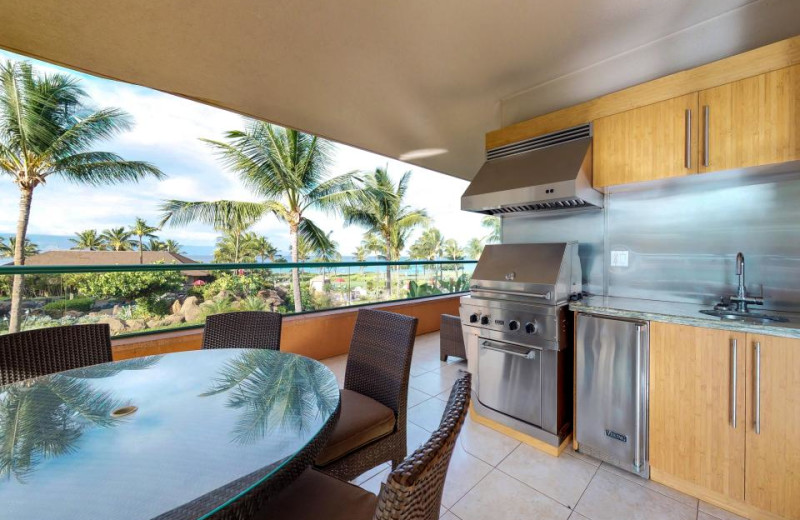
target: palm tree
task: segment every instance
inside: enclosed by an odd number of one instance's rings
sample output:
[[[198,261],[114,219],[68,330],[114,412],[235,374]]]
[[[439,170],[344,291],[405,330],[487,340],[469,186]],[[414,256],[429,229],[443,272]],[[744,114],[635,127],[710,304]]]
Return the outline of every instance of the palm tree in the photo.
[[[254,233],[246,233],[239,235],[228,233],[217,239],[217,243],[214,252],[214,261],[218,263],[238,263],[243,262],[250,263],[254,262],[258,253],[256,246],[257,235]]]
[[[0,240],[0,257],[11,257],[15,255],[17,239],[11,236],[6,244],[1,237]],[[33,256],[39,254],[40,252],[37,244],[33,243],[27,238],[25,240],[24,251],[25,257]]]
[[[124,227],[105,229],[100,235],[106,248],[113,251],[129,251],[133,249],[132,233],[126,231]]]
[[[365,262],[370,252],[366,246],[362,243],[361,245],[357,246],[356,250],[353,253],[354,258],[355,256],[357,262]]]
[[[481,255],[484,248],[484,244],[480,239],[476,238],[471,238],[468,242],[466,246],[466,252],[468,257],[475,260],[479,259]]]
[[[489,232],[484,239],[487,243],[497,243],[501,242],[501,220],[499,217],[489,216],[485,216],[482,220],[481,225],[489,230]]]
[[[278,427],[288,431],[305,431],[320,416],[326,416],[334,411],[338,401],[339,389],[335,381],[326,375],[324,366],[300,356],[281,356],[272,351],[253,349],[226,363],[212,387],[200,396],[208,396],[225,393],[228,397],[226,406],[243,411],[233,431],[235,441],[242,444],[250,444],[262,438]],[[286,380],[296,383],[287,385]]]
[[[143,238],[156,238],[155,232],[159,229],[156,227],[149,226],[143,218],[136,217],[134,225],[129,228],[130,235],[137,236],[139,256],[139,263],[143,265],[143,254],[144,250],[143,243]]]
[[[436,228],[429,228],[424,231],[414,244],[410,247],[410,257],[422,260],[435,260],[443,255],[443,248],[444,238],[441,232]],[[423,266],[423,273],[427,272],[427,266]],[[439,266],[439,273],[441,277],[441,266]],[[434,266],[434,275],[436,272],[436,266]]]
[[[164,242],[161,242],[162,246],[161,250],[177,254],[183,254],[183,247],[177,240],[169,239]]]
[[[460,260],[464,258],[464,252],[460,247],[455,239],[447,239],[443,245],[443,255],[447,258],[451,260]]]
[[[322,250],[327,247],[327,236],[316,224],[304,215],[311,208],[340,214],[345,205],[355,202],[360,196],[354,172],[330,178],[325,175],[330,155],[331,146],[329,142],[311,135],[259,121],[248,121],[244,131],[230,131],[225,134],[226,141],[203,140],[216,150],[227,167],[238,173],[243,183],[263,201],[259,202],[216,201],[202,202],[166,201],[162,206],[165,221],[177,226],[197,221],[215,225],[225,221],[226,212],[234,209],[244,218],[253,223],[270,213],[288,225],[293,263],[298,261],[298,244],[301,236]],[[295,312],[302,311],[299,270],[293,267],[292,271]]]
[[[104,245],[96,230],[92,229],[88,229],[81,232],[76,232],[75,237],[69,240],[76,245],[70,249],[77,250],[84,250],[95,251],[104,249]]]
[[[61,177],[75,182],[94,186],[141,180],[148,177],[162,178],[164,173],[146,162],[126,161],[114,153],[95,151],[91,148],[96,141],[106,139],[132,127],[132,120],[127,114],[117,108],[107,108],[91,111],[85,103],[86,95],[75,79],[63,74],[36,74],[29,63],[9,61],[0,65],[0,176],[7,174],[17,187],[20,193],[14,257],[14,265],[24,265],[26,256],[24,248],[34,190],[52,177]],[[21,321],[21,304],[24,280],[22,275],[14,275],[11,304],[10,332],[19,332]]]
[[[267,259],[271,262],[275,262],[278,252],[277,248],[264,236],[259,236],[254,239],[252,245],[256,253],[256,255],[263,264]]]
[[[392,182],[387,167],[379,168],[365,177],[362,197],[357,200],[356,204],[346,207],[344,211],[346,225],[360,225],[366,227],[368,235],[381,238],[383,256],[389,261],[395,261],[399,259],[410,233],[417,227],[428,223],[429,219],[425,211],[411,208],[403,204],[411,174],[410,170],[404,173],[397,185]],[[386,288],[391,292],[391,266],[387,266],[386,277]]]

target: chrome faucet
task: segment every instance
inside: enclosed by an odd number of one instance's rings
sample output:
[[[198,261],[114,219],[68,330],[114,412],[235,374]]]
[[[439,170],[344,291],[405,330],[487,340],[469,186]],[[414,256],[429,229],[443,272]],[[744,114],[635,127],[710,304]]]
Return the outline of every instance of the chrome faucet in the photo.
[[[748,312],[748,304],[763,305],[763,291],[761,296],[748,296],[746,292],[745,281],[745,261],[744,256],[740,251],[736,257],[736,273],[738,277],[738,284],[737,295],[729,297],[729,301],[736,303],[736,310],[740,312]]]

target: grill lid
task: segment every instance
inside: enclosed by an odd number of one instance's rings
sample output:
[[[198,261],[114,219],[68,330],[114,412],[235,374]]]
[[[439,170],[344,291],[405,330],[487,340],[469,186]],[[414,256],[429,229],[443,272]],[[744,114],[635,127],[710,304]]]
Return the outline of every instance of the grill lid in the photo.
[[[500,299],[531,301],[553,305],[565,303],[572,294],[580,293],[582,289],[581,278],[581,269],[577,242],[562,243],[530,244],[493,244],[485,247],[471,279],[470,287],[472,295]]]

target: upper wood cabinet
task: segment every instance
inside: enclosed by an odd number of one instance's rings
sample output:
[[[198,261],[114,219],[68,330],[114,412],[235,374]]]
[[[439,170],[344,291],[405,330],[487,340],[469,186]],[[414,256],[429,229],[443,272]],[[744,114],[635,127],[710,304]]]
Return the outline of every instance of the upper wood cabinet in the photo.
[[[651,321],[650,338],[650,461],[653,472],[664,473],[701,487],[743,501],[745,494],[745,334],[727,331],[661,323]],[[735,373],[737,382],[734,390],[733,379]]]
[[[698,171],[696,136],[698,129],[698,97],[697,92],[679,97],[594,120],[593,161],[593,184],[596,188],[687,175]]]
[[[701,91],[699,95],[699,105],[701,116],[701,127],[699,136],[700,160],[700,172],[707,172],[757,166],[796,160],[800,160],[800,64]]]
[[[748,402],[747,406],[746,463],[746,503],[789,519],[800,519],[800,340],[769,336],[748,334],[747,360]]]

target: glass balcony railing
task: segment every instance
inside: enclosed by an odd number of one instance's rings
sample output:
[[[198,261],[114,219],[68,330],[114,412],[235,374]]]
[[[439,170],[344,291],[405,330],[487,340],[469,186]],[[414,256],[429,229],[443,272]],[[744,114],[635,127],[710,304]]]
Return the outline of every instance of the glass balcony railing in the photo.
[[[444,261],[224,264],[166,264],[79,266],[20,266],[0,267],[0,335],[9,331],[13,277],[23,276],[21,331],[44,327],[90,323],[108,323],[114,336],[128,336],[172,330],[202,327],[206,316],[218,313],[243,310],[263,310],[292,314],[306,313],[385,302],[406,300],[468,291],[470,279],[476,260]],[[295,284],[295,268],[299,282],[299,306]]]

